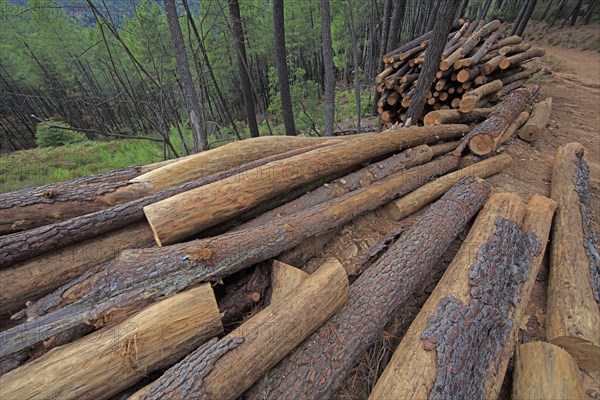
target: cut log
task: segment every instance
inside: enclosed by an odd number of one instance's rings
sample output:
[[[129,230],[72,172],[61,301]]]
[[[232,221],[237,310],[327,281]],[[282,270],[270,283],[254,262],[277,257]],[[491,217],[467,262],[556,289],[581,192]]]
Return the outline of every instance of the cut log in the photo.
[[[506,59],[505,57],[501,55],[497,55],[486,62],[482,65],[480,66],[480,70],[483,75],[488,75],[492,73],[498,69],[501,62]]]
[[[459,110],[444,110],[432,111],[425,115],[424,120],[425,126],[438,125],[443,124],[480,122],[486,119],[490,115],[493,110],[492,108],[474,109],[468,112],[463,112]]]
[[[485,155],[491,153],[494,149],[498,136],[502,135],[507,128],[528,105],[532,98],[532,93],[528,89],[524,88],[513,91],[505,100],[493,108],[495,109],[486,120],[475,127],[462,141],[453,154],[458,157],[467,145],[473,154],[480,155]]]
[[[474,33],[454,52],[440,63],[440,70],[445,71],[449,69],[456,61],[463,58],[486,36],[500,28],[501,24],[499,20],[494,20],[484,26]]]
[[[500,32],[497,31],[492,33],[472,56],[468,58],[469,62],[465,64],[468,66],[475,65],[479,63],[482,58],[489,52],[492,46],[496,41],[500,35]]]
[[[477,88],[465,94],[462,99],[460,103],[460,111],[466,113],[467,113],[475,109],[477,103],[484,97],[493,93],[495,93],[501,90],[503,85],[501,80],[496,80],[491,82]]]
[[[280,302],[285,298],[296,291],[296,288],[309,276],[306,272],[277,260],[273,260],[271,276],[271,291],[270,304],[274,304]]]
[[[191,290],[175,295],[153,305],[118,325],[95,333],[70,344],[60,347],[0,378],[3,399],[46,399],[50,398],[73,399],[107,399],[133,384],[154,370],[167,367],[175,363],[195,348],[222,331],[219,312],[212,289],[208,283]]]
[[[552,109],[552,98],[548,97],[545,101],[537,103],[533,106],[531,116],[527,122],[519,132],[519,137],[524,140],[530,142],[537,140],[542,134],[549,120]]]
[[[500,40],[493,45],[491,49],[492,50],[500,49],[501,48],[506,46],[515,45],[521,43],[523,39],[519,36],[517,35],[513,35]]]
[[[222,324],[226,327],[243,319],[244,314],[250,312],[255,305],[264,298],[270,285],[270,276],[267,265],[259,264],[254,270],[252,274],[245,279],[235,283],[227,288],[227,293],[218,303],[222,318]]]
[[[512,158],[507,154],[502,154],[465,167],[457,171],[445,175],[394,201],[389,203],[383,208],[391,218],[397,221],[403,219],[439,198],[461,179],[467,176],[471,176],[481,178],[485,178],[501,171],[507,167],[512,163]]]
[[[541,70],[541,65],[538,65],[531,68],[526,69],[522,71],[517,72],[504,77],[500,78],[505,86],[511,83],[520,80],[525,79],[529,79],[533,75]],[[504,71],[510,71],[509,69]]]
[[[0,357],[8,356],[40,341],[85,323],[100,327],[124,312],[131,312],[167,294],[171,294],[204,281],[215,281],[262,261],[276,256],[284,251],[294,247],[311,237],[319,235],[339,227],[365,212],[370,211],[390,201],[419,187],[434,177],[449,172],[457,167],[458,159],[452,156],[439,158],[427,164],[398,173],[387,179],[328,202],[277,220],[276,223],[166,247],[126,251],[118,258],[102,266],[99,271],[63,289],[58,290],[28,306],[27,315],[30,319],[37,318],[3,332],[4,345],[0,350]]]
[[[435,264],[481,206],[489,194],[490,188],[485,182],[468,177],[453,188],[395,242],[378,262],[367,269],[350,287],[350,300],[328,322],[307,339],[289,356],[284,359],[247,393],[249,399],[328,398],[334,395],[360,356],[379,335],[387,323],[427,275]]]
[[[525,308],[528,300],[522,297],[523,285],[530,277],[532,266],[536,261],[535,256],[541,245],[541,240],[534,234],[526,234],[520,228],[527,209],[522,200],[513,195],[501,193],[492,195],[477,218],[462,246],[431,295],[413,322],[370,395],[369,399],[422,399],[426,398],[487,399],[497,398],[499,388],[504,376],[502,365],[513,353],[507,354],[506,347],[513,345],[520,323],[515,319],[514,306]]]
[[[529,118],[529,114],[527,111],[523,111],[509,126],[503,133],[503,134],[495,138],[496,146],[495,144],[494,152],[502,144],[506,142],[525,124]]]
[[[501,98],[508,95],[514,91],[514,90],[519,88],[527,83],[528,79],[521,79],[512,82],[503,87],[498,94]],[[534,97],[536,96],[532,96],[532,98]]]
[[[178,194],[242,173],[269,163],[281,160],[327,146],[332,143],[323,143],[278,154],[247,163],[221,172],[198,179],[170,189],[102,210],[26,231],[0,237],[0,268],[7,266],[16,262],[37,256],[49,251],[59,249],[136,223],[144,219],[143,207]]]
[[[580,143],[570,143],[560,147],[556,154],[553,167],[551,197],[559,204],[553,232],[546,325],[547,341],[566,349],[582,368],[595,371],[600,370],[600,314],[599,310],[600,296],[600,258],[597,250],[598,238],[592,227],[589,180],[589,168],[585,156],[586,150]]]
[[[531,48],[531,44],[526,43],[522,43],[520,44],[508,46],[505,46],[499,49],[499,54],[505,56],[507,56],[513,54],[522,53],[530,49]]]
[[[468,127],[461,125],[448,125],[439,127],[407,128],[386,131],[382,133],[362,136],[303,154],[247,171],[244,176],[234,175],[231,180],[217,182],[172,197],[154,204],[144,207],[144,212],[159,245],[174,243],[235,216],[272,197],[314,181],[320,176],[324,176],[353,166],[364,161],[396,151],[400,148],[434,142],[443,139],[454,139],[468,131]]]
[[[118,256],[121,251],[131,248],[141,248],[154,244],[153,236],[150,228],[147,224],[142,222],[77,244],[70,247],[50,252],[32,259],[18,263],[8,268],[0,270],[0,315],[20,310],[25,306],[26,302],[35,300],[77,277],[94,266]]]
[[[525,52],[517,54],[507,58],[505,58],[499,62],[499,67],[502,69],[506,69],[516,65],[522,64],[522,63],[535,58],[544,56],[545,50],[537,48],[535,49],[531,49]]]
[[[441,155],[445,155],[454,150],[456,147],[460,142],[458,141],[454,141],[452,142],[440,143],[435,145],[429,146],[431,149],[433,154],[433,158]]]
[[[474,67],[467,69],[462,70],[458,72],[457,77],[457,81],[461,83],[465,83],[465,82],[474,80],[480,74],[480,70],[479,66],[474,66]]]
[[[151,385],[142,399],[179,399],[199,397],[209,399],[234,400],[266,373],[299,344],[319,327],[348,300],[349,285],[344,268],[337,260],[331,259],[301,283],[295,292],[281,302],[273,304],[257,314],[239,328],[220,340],[207,343],[170,369],[160,378]]]
[[[517,347],[513,377],[512,398],[516,400],[563,399],[582,399],[586,398],[580,374],[576,364],[568,352],[557,346],[548,343],[538,342],[530,342]]]

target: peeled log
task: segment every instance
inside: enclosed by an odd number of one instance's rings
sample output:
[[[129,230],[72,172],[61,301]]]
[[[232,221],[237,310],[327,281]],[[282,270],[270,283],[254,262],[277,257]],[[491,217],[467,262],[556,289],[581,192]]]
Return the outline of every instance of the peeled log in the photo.
[[[237,179],[212,183],[201,188],[189,191],[151,205],[144,207],[145,214],[159,245],[174,243],[235,216],[270,198],[313,181],[318,178],[355,165],[375,157],[384,155],[404,147],[434,142],[445,139],[453,139],[459,137],[468,131],[468,127],[461,125],[447,125],[438,127],[404,128],[358,137],[281,161],[248,171]]]
[[[25,365],[0,377],[3,399],[46,399],[50,398],[73,399],[102,399],[109,398],[138,381],[154,370],[170,366],[204,342],[222,331],[218,307],[212,289],[208,283],[191,290],[172,296],[151,306],[116,326],[107,328],[56,349]]]
[[[599,310],[600,296],[600,258],[597,250],[598,238],[592,228],[591,209],[591,195],[589,185],[589,169],[585,156],[586,149],[580,143],[570,143],[560,147],[556,154],[553,167],[551,196],[558,204],[558,209],[553,230],[546,324],[547,341],[566,349],[582,368],[595,371],[600,370],[600,314]]]
[[[169,370],[160,378],[151,385],[142,399],[174,399],[197,398],[228,400],[237,398],[306,338],[330,318],[348,299],[349,285],[345,270],[337,260],[330,259],[298,286],[296,290],[282,301],[272,304],[254,316],[237,329],[220,340],[204,345]]]
[[[448,156],[394,175],[389,178],[325,203],[280,219],[272,224],[165,247],[125,251],[119,257],[100,267],[99,271],[82,279],[65,289],[60,289],[27,306],[27,316],[32,320],[3,332],[4,345],[0,350],[0,357],[6,357],[36,343],[85,323],[100,327],[124,312],[131,312],[167,294],[180,291],[204,281],[216,281],[259,262],[274,257],[314,236],[322,234],[341,226],[355,218],[421,186],[432,178],[456,169],[459,160],[452,156]]]
[[[425,127],[434,125],[458,123],[465,123],[480,122],[486,119],[490,115],[494,108],[477,108],[467,112],[463,112],[459,110],[443,110],[431,111],[425,115],[424,120]]]
[[[512,398],[516,400],[563,399],[582,399],[586,398],[579,370],[570,354],[558,346],[542,342],[530,342],[517,347],[513,377]]]
[[[390,217],[397,221],[403,219],[439,198],[461,179],[467,176],[471,176],[481,178],[485,178],[501,171],[507,167],[512,163],[512,158],[506,153],[484,160],[443,176],[431,182],[400,198],[389,203],[383,208]]]
[[[523,126],[519,132],[519,137],[524,140],[530,142],[537,140],[541,135],[549,120],[552,109],[552,98],[548,97],[545,101],[537,103],[533,106],[531,116],[525,125]]]
[[[275,367],[247,393],[249,399],[264,399],[329,398],[335,394],[362,353],[374,342],[391,318],[430,272],[432,267],[481,206],[489,194],[489,185],[473,178],[465,178],[452,189],[399,238],[376,263],[367,269],[350,287],[350,300],[323,326],[301,344],[298,348]]]
[[[460,111],[466,113],[471,111],[475,109],[477,103],[484,97],[492,93],[496,93],[502,89],[503,85],[502,80],[495,80],[479,87],[465,94],[462,99],[460,103]]]
[[[507,346],[513,345],[520,325],[513,307],[526,307],[528,299],[523,297],[523,284],[530,279],[535,280],[535,276],[530,275],[542,242],[536,235],[523,232],[520,228],[527,208],[521,199],[513,195],[501,193],[492,195],[478,216],[466,239],[440,281],[415,319],[380,378],[369,398],[374,399],[496,399],[504,376],[503,363],[507,364],[512,352],[508,353]]]

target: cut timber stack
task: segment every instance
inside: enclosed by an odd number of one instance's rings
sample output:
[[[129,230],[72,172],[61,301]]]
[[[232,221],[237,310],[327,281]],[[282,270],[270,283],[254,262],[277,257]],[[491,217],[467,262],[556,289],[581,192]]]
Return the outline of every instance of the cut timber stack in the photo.
[[[449,35],[435,79],[427,94],[425,113],[429,111],[459,109],[466,114],[476,108],[494,105],[500,97],[508,95],[511,91],[521,86],[534,74],[540,71],[540,67],[529,62],[544,55],[544,50],[533,48],[517,36],[504,37],[500,32],[501,24],[497,19],[484,25],[477,25],[477,21],[465,22],[459,30]],[[378,104],[378,112],[384,126],[389,128],[398,123],[406,122],[406,114],[417,86],[431,35],[428,33],[404,45],[382,58],[386,69],[376,77],[377,90],[382,94]],[[471,122],[468,117],[453,120],[463,123]],[[419,122],[411,120],[412,124]]]

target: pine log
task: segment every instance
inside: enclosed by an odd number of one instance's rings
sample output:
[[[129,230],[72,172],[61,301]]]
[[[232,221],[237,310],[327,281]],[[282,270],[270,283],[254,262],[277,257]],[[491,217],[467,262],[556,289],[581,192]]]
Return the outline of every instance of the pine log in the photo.
[[[347,194],[339,198],[280,219],[270,225],[228,233],[215,237],[159,248],[125,251],[119,257],[101,266],[98,271],[56,291],[28,306],[26,314],[31,320],[3,332],[4,345],[0,350],[0,357],[8,356],[38,342],[86,323],[100,327],[126,312],[132,312],[164,295],[174,293],[204,281],[216,281],[257,263],[276,256],[310,238],[327,232],[339,227],[355,218],[421,186],[429,180],[456,168],[459,160],[450,156],[440,158],[422,166],[398,173],[385,180]]]
[[[462,178],[469,176],[481,178],[485,178],[500,172],[512,163],[512,158],[507,154],[503,154],[466,166],[459,170],[443,176],[396,200],[387,204],[383,209],[391,218],[398,221],[403,219],[436,200],[443,195]]]
[[[495,138],[495,145],[494,152],[502,144],[508,141],[525,123],[529,118],[529,114],[527,111],[523,111],[509,126],[503,133],[503,134]]]
[[[449,48],[455,45],[464,35],[469,27],[470,23],[470,21],[466,21],[462,26],[451,38],[447,43],[445,48]]]
[[[503,97],[508,95],[514,91],[514,90],[519,88],[527,83],[528,79],[521,79],[512,82],[503,87],[498,93],[499,97]],[[532,96],[532,98],[534,97],[536,96]]]
[[[521,129],[519,132],[519,137],[524,140],[530,142],[537,140],[541,136],[544,129],[549,121],[552,109],[552,98],[548,97],[545,101],[537,103],[533,106],[531,116],[525,125]]]
[[[505,56],[509,56],[507,55],[522,53],[529,50],[531,48],[531,44],[527,43],[523,43],[515,45],[505,46],[499,49],[499,54]]]
[[[440,143],[435,145],[429,146],[431,149],[434,157],[447,154],[456,148],[456,146],[461,142],[457,141],[454,141],[450,142]]]
[[[474,80],[480,74],[480,70],[479,66],[474,66],[474,67],[467,69],[462,70],[458,72],[457,77],[457,81],[461,83],[464,83],[468,81]]]
[[[525,88],[516,90],[506,97],[506,99],[493,108],[495,109],[486,120],[478,125],[463,139],[461,145],[452,153],[456,156],[460,156],[467,144],[472,153],[478,155],[485,155],[492,152],[496,143],[495,139],[502,134],[517,117],[528,105],[532,98],[532,92]]]
[[[474,122],[480,122],[486,119],[490,115],[493,110],[492,108],[482,108],[478,109],[474,109],[468,112],[463,112],[459,110],[444,110],[432,111],[425,115],[424,120],[425,126],[438,125],[442,124],[463,123],[467,124]]]
[[[547,341],[566,349],[582,368],[595,371],[600,370],[600,259],[597,248],[599,241],[592,227],[589,180],[589,168],[585,156],[586,150],[580,143],[570,143],[560,147],[555,155],[552,178],[551,196],[558,204],[558,210],[553,231],[553,238],[550,262],[550,278],[549,283],[546,325]]]
[[[143,207],[178,194],[218,181],[222,180],[260,166],[333,144],[329,142],[298,149],[270,156],[192,181],[170,189],[102,210],[26,231],[0,237],[0,268],[4,267],[19,261],[24,260],[40,255],[49,251],[64,248],[87,239],[108,233],[144,220]]]
[[[309,275],[302,270],[277,260],[273,260],[273,263],[271,273],[271,291],[270,304],[275,304],[281,301],[291,294],[296,292],[299,285],[306,280]]]
[[[0,378],[3,399],[46,399],[50,398],[73,399],[103,399],[108,398],[138,381],[152,371],[172,365],[208,339],[222,332],[218,309],[212,289],[208,283],[191,290],[172,296],[153,305],[116,326],[104,329],[70,344],[60,347]]]
[[[453,188],[395,242],[378,262],[367,269],[350,287],[350,300],[323,326],[307,339],[289,356],[284,359],[247,393],[249,399],[330,398],[337,391],[360,356],[379,335],[387,323],[428,274],[433,266],[478,210],[489,194],[490,188],[485,182],[467,178]]]
[[[500,40],[494,44],[490,50],[494,50],[499,49],[506,46],[516,45],[521,43],[523,39],[519,36],[517,35],[513,35]]]
[[[516,352],[515,363],[513,375],[512,398],[516,400],[563,399],[582,399],[586,398],[579,370],[572,357],[560,347],[545,342],[530,342],[519,346]]]
[[[480,66],[480,70],[483,75],[488,75],[492,73],[498,69],[499,67],[501,62],[502,62],[506,59],[505,57],[501,55],[497,55],[484,63]]]
[[[520,228],[527,208],[521,199],[513,195],[502,193],[492,195],[477,218],[462,246],[407,332],[370,395],[369,399],[455,399],[491,399],[497,397],[512,350],[520,324],[516,317],[514,307],[526,308],[528,298],[524,297],[523,284],[536,279],[531,273],[534,264],[542,259],[536,257],[543,242],[536,234],[523,232]]]
[[[228,287],[225,295],[218,301],[219,309],[222,315],[221,320],[224,328],[242,320],[245,314],[251,311],[260,301],[264,299],[270,284],[270,276],[267,265],[263,263],[257,265],[252,274]]]
[[[501,78],[503,84],[506,85],[513,82],[524,79],[529,79],[533,75],[541,70],[541,65],[538,65],[531,68],[526,69],[506,76]],[[509,71],[508,69],[504,71]]]
[[[484,97],[493,93],[495,93],[501,90],[503,85],[501,80],[496,80],[491,82],[477,88],[465,94],[462,99],[460,105],[460,111],[467,113],[473,110],[479,100]]]
[[[145,223],[141,222],[77,244],[69,247],[49,252],[35,258],[18,263],[8,268],[0,270],[0,315],[20,310],[25,306],[26,302],[35,300],[57,288],[63,284],[79,276],[94,266],[114,258],[124,249],[145,247],[154,244],[153,236],[150,227]]]
[[[456,50],[449,56],[444,59],[440,64],[440,70],[445,71],[449,69],[456,61],[463,58],[486,36],[500,28],[501,24],[499,20],[494,20],[484,26],[474,33]]]
[[[499,67],[502,69],[506,69],[537,57],[541,57],[545,55],[545,50],[537,48],[535,48],[524,52],[505,58],[499,62]]]
[[[482,65],[486,63],[496,57],[499,56],[498,50],[493,50],[489,52],[480,60],[480,65]]]
[[[386,78],[395,70],[391,67],[387,68],[378,75],[376,76],[375,80],[377,84],[379,84],[383,82],[385,78]]]
[[[491,47],[495,43],[501,33],[497,31],[492,33],[472,56],[467,59],[469,63],[466,63],[466,66],[477,65],[483,57],[489,52]]]
[[[246,175],[235,180],[236,174],[230,180],[217,182],[172,197],[145,207],[144,212],[159,245],[174,243],[237,215],[272,197],[302,186],[318,178],[355,165],[370,159],[395,151],[400,148],[434,142],[444,138],[453,139],[468,131],[468,127],[459,125],[447,125],[438,127],[406,128],[358,137],[320,149],[247,171]]]
[[[296,291],[281,302],[273,304],[257,314],[236,330],[217,342],[213,342],[201,347],[169,370],[150,387],[142,399],[179,399],[199,397],[207,399],[232,400],[237,398],[306,338],[318,328],[348,300],[349,286],[345,270],[337,260],[330,259],[298,287]]]

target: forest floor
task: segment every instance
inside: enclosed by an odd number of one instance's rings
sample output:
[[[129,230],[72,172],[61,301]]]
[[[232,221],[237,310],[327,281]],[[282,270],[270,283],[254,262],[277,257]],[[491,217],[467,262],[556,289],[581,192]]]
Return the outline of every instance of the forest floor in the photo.
[[[513,164],[501,173],[487,179],[497,192],[508,192],[518,195],[527,202],[534,193],[550,197],[552,165],[557,147],[576,140],[587,148],[587,160],[591,168],[592,216],[596,233],[600,231],[600,54],[595,51],[585,51],[563,47],[556,47],[537,42],[547,51],[543,65],[552,73],[536,82],[541,86],[539,99],[553,97],[553,109],[551,120],[542,137],[532,145],[514,137],[501,149],[513,158]],[[337,399],[365,399],[410,323],[459,247],[464,236],[460,237],[444,257],[444,261],[433,272],[431,281],[398,314],[385,330],[378,343],[369,350],[339,393]],[[388,235],[412,224],[424,210],[401,221],[393,221],[380,209],[356,219],[343,227],[339,233],[327,246],[322,255],[309,261],[307,268],[311,272],[327,258],[334,256],[342,262],[350,275],[354,275],[370,248]],[[547,258],[538,276],[519,337],[522,342],[545,340],[545,316],[548,273]],[[588,399],[600,400],[600,374],[583,373]],[[510,369],[501,398],[510,398]]]

